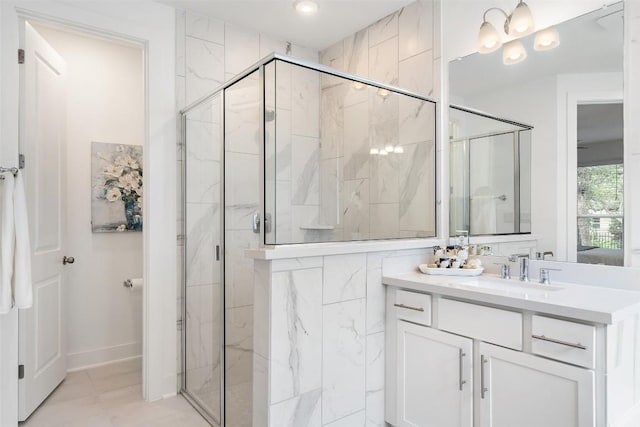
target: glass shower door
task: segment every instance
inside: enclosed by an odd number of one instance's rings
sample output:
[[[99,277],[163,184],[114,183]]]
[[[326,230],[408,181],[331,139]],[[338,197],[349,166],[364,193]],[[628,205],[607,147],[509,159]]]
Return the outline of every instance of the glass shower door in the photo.
[[[469,150],[469,175],[470,183],[469,187],[470,195],[469,214],[470,235],[479,235],[514,233],[516,228],[515,223],[514,199],[516,186],[514,161],[515,147],[514,141],[515,132],[491,135],[470,139]]]
[[[208,101],[189,111],[185,117],[184,177],[185,217],[184,325],[183,352],[183,392],[201,411],[210,422],[220,425],[223,418],[221,365],[223,345],[222,315],[223,311],[223,297],[220,254],[222,220],[221,215],[222,190],[221,185],[223,139],[222,128],[222,96],[217,94]]]

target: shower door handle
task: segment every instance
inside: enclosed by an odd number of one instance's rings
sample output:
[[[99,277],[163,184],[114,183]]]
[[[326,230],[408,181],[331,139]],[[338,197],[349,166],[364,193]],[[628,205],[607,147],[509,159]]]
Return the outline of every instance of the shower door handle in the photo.
[[[252,229],[253,233],[259,234],[261,229],[261,218],[260,213],[255,213],[252,218]],[[271,230],[271,217],[270,213],[265,215],[264,225],[265,233],[269,233]]]
[[[252,229],[253,233],[258,234],[260,233],[260,215],[259,213],[255,213],[253,216],[252,223]]]

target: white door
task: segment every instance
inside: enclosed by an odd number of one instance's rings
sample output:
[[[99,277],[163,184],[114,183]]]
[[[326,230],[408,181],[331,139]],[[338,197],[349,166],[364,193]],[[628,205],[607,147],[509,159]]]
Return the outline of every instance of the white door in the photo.
[[[65,377],[66,369],[65,329],[62,316],[64,288],[63,259],[63,239],[65,226],[64,153],[66,118],[65,62],[29,24],[25,22],[25,60],[21,70],[21,86],[20,149],[27,159],[24,173],[31,241],[33,286],[33,307],[19,312],[19,363],[24,366],[24,378],[19,381],[19,420],[25,420]]]
[[[402,321],[398,321],[397,350],[398,382],[397,419],[398,427],[408,426],[425,427],[471,427],[473,422],[472,413],[473,400],[472,395],[472,340],[452,334]]]
[[[535,356],[487,344],[480,343],[480,384],[477,391],[480,396],[480,427],[595,427],[594,402],[594,371],[576,367]]]

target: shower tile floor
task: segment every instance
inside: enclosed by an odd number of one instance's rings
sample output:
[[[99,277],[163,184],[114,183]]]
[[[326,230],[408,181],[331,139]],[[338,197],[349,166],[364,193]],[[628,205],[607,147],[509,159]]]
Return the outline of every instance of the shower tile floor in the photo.
[[[141,359],[130,360],[89,369],[68,374],[63,382],[24,423],[19,423],[20,427],[174,427],[209,427],[208,423],[180,396],[153,402],[146,402],[142,399],[141,380]]]

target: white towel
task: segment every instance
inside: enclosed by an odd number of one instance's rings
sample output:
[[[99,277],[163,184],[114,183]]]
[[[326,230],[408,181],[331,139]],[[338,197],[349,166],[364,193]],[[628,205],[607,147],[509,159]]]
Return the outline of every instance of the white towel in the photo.
[[[470,226],[471,234],[476,235],[481,235],[494,234],[497,232],[496,197],[492,196],[477,195],[471,197],[470,214]]]
[[[4,179],[0,181],[2,188],[2,199],[0,223],[0,314],[8,313],[11,309],[13,304],[12,285],[14,245],[15,240],[14,235],[14,206],[13,202],[14,186],[14,178],[13,173],[3,173]]]
[[[30,308],[33,303],[32,276],[31,271],[31,252],[27,209],[24,182],[20,170],[15,178],[14,201],[13,199],[15,228],[15,253],[13,287],[15,306],[20,309]]]

